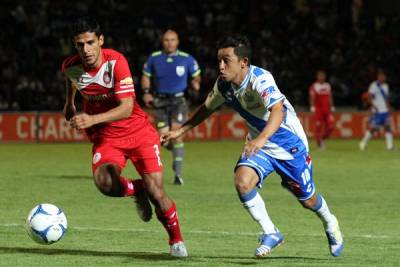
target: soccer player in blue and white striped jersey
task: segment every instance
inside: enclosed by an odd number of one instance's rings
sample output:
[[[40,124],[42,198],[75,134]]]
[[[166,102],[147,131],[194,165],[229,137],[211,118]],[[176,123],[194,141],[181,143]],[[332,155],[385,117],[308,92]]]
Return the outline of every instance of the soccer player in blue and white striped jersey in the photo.
[[[263,232],[260,238],[260,243],[255,252],[255,257],[265,257],[276,247],[282,243],[284,238],[282,234],[270,219],[264,202],[257,190],[270,173],[274,171],[280,175],[282,183],[298,200],[304,207],[314,212],[321,219],[327,236],[331,254],[338,257],[343,250],[343,239],[337,219],[330,211],[325,200],[321,195],[317,194],[313,180],[311,159],[309,153],[307,138],[292,106],[278,88],[271,73],[261,68],[250,65],[251,49],[250,44],[246,37],[238,36],[236,37],[225,37],[218,42],[219,77],[205,102],[197,111],[182,127],[161,136],[161,141],[166,142],[180,136],[203,121],[223,104],[228,104],[246,120],[249,131],[243,150],[236,165],[234,179],[239,198],[251,216],[260,226]]]
[[[365,150],[367,146],[369,140],[371,139],[375,132],[379,131],[380,127],[383,127],[385,131],[386,146],[388,150],[394,150],[393,136],[391,128],[390,117],[389,91],[389,87],[386,81],[387,77],[385,72],[381,68],[377,74],[377,80],[372,82],[369,87],[368,92],[368,99],[370,106],[371,115],[369,121],[368,129],[365,134],[359,145],[361,150]]]

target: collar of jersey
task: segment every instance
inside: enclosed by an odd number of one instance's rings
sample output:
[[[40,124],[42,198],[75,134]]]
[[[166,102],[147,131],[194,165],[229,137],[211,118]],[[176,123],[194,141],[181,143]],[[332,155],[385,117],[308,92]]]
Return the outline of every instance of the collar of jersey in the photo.
[[[90,73],[88,74],[96,73],[97,73],[97,72],[103,65],[107,60],[104,58],[106,58],[104,54],[104,51],[105,50],[101,49],[101,54],[102,60],[100,65],[96,68],[89,68],[84,65],[82,61],[82,66],[85,72]]]
[[[250,65],[248,68],[248,69],[245,79],[244,79],[239,87],[237,87],[232,84],[232,89],[233,87],[234,91],[240,91],[244,90],[247,86],[250,79],[252,66]]]
[[[162,53],[166,56],[169,57],[177,56],[179,53],[179,49],[177,49],[175,53],[171,54],[168,54],[163,51]]]

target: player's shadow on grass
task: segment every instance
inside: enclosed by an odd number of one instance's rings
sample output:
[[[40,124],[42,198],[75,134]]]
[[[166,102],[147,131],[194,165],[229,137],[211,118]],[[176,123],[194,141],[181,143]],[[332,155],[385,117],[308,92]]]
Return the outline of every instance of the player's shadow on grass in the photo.
[[[330,260],[326,258],[305,257],[297,256],[268,256],[264,258],[257,259],[257,258],[246,257],[224,256],[225,257],[219,256],[209,256],[208,255],[207,260],[214,259],[227,264],[244,265],[264,265],[269,262],[277,261],[281,262],[282,260],[286,262],[294,261],[299,262],[297,261],[301,261],[308,262],[306,261],[315,262],[325,262]]]
[[[42,248],[35,248],[13,247],[0,247],[0,254],[4,253],[11,254],[31,254],[54,255],[63,255],[78,256],[101,257],[108,257],[131,258],[147,260],[155,261],[176,260],[176,258],[173,258],[167,253],[137,252],[129,252],[107,251],[84,250],[68,249]]]
[[[91,179],[89,180],[93,179],[93,177],[88,175],[60,175],[56,176],[49,177],[51,178],[55,178],[71,180],[78,180],[82,179],[84,180]]]

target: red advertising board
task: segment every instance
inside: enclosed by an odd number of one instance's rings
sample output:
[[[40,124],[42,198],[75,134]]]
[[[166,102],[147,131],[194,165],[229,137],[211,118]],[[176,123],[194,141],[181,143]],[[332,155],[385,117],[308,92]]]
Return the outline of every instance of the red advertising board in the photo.
[[[84,132],[71,129],[61,113],[41,112],[13,113],[9,113],[0,113],[0,142],[26,141],[27,142],[66,142],[85,141],[87,140]],[[215,113],[199,126],[189,132],[186,136],[186,140],[207,140],[230,139],[243,139],[247,132],[245,122],[237,113],[227,111]],[[335,115],[336,126],[332,136],[334,138],[360,138],[367,127],[368,119],[368,114],[361,112],[337,112]],[[299,117],[306,132],[309,137],[313,136],[314,125],[312,113],[299,113]],[[394,112],[391,117],[393,129],[395,136],[400,136],[400,112]]]

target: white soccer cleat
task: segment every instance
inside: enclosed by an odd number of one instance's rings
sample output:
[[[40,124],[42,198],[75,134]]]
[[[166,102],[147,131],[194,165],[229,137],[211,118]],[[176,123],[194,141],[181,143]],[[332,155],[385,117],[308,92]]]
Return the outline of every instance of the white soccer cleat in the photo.
[[[366,143],[362,141],[359,143],[359,147],[361,151],[364,151],[366,148]]]
[[[143,191],[133,197],[134,201],[136,205],[138,216],[145,222],[147,222],[151,220],[152,216],[152,208],[149,201],[147,194],[145,191]]]
[[[175,243],[171,245],[170,250],[170,255],[174,257],[187,257],[188,255],[187,249],[182,241]]]
[[[340,256],[344,246],[344,242],[342,233],[341,233],[337,219],[333,215],[334,219],[335,225],[333,228],[333,231],[326,231],[326,237],[327,235],[330,251],[332,256],[336,257]]]

